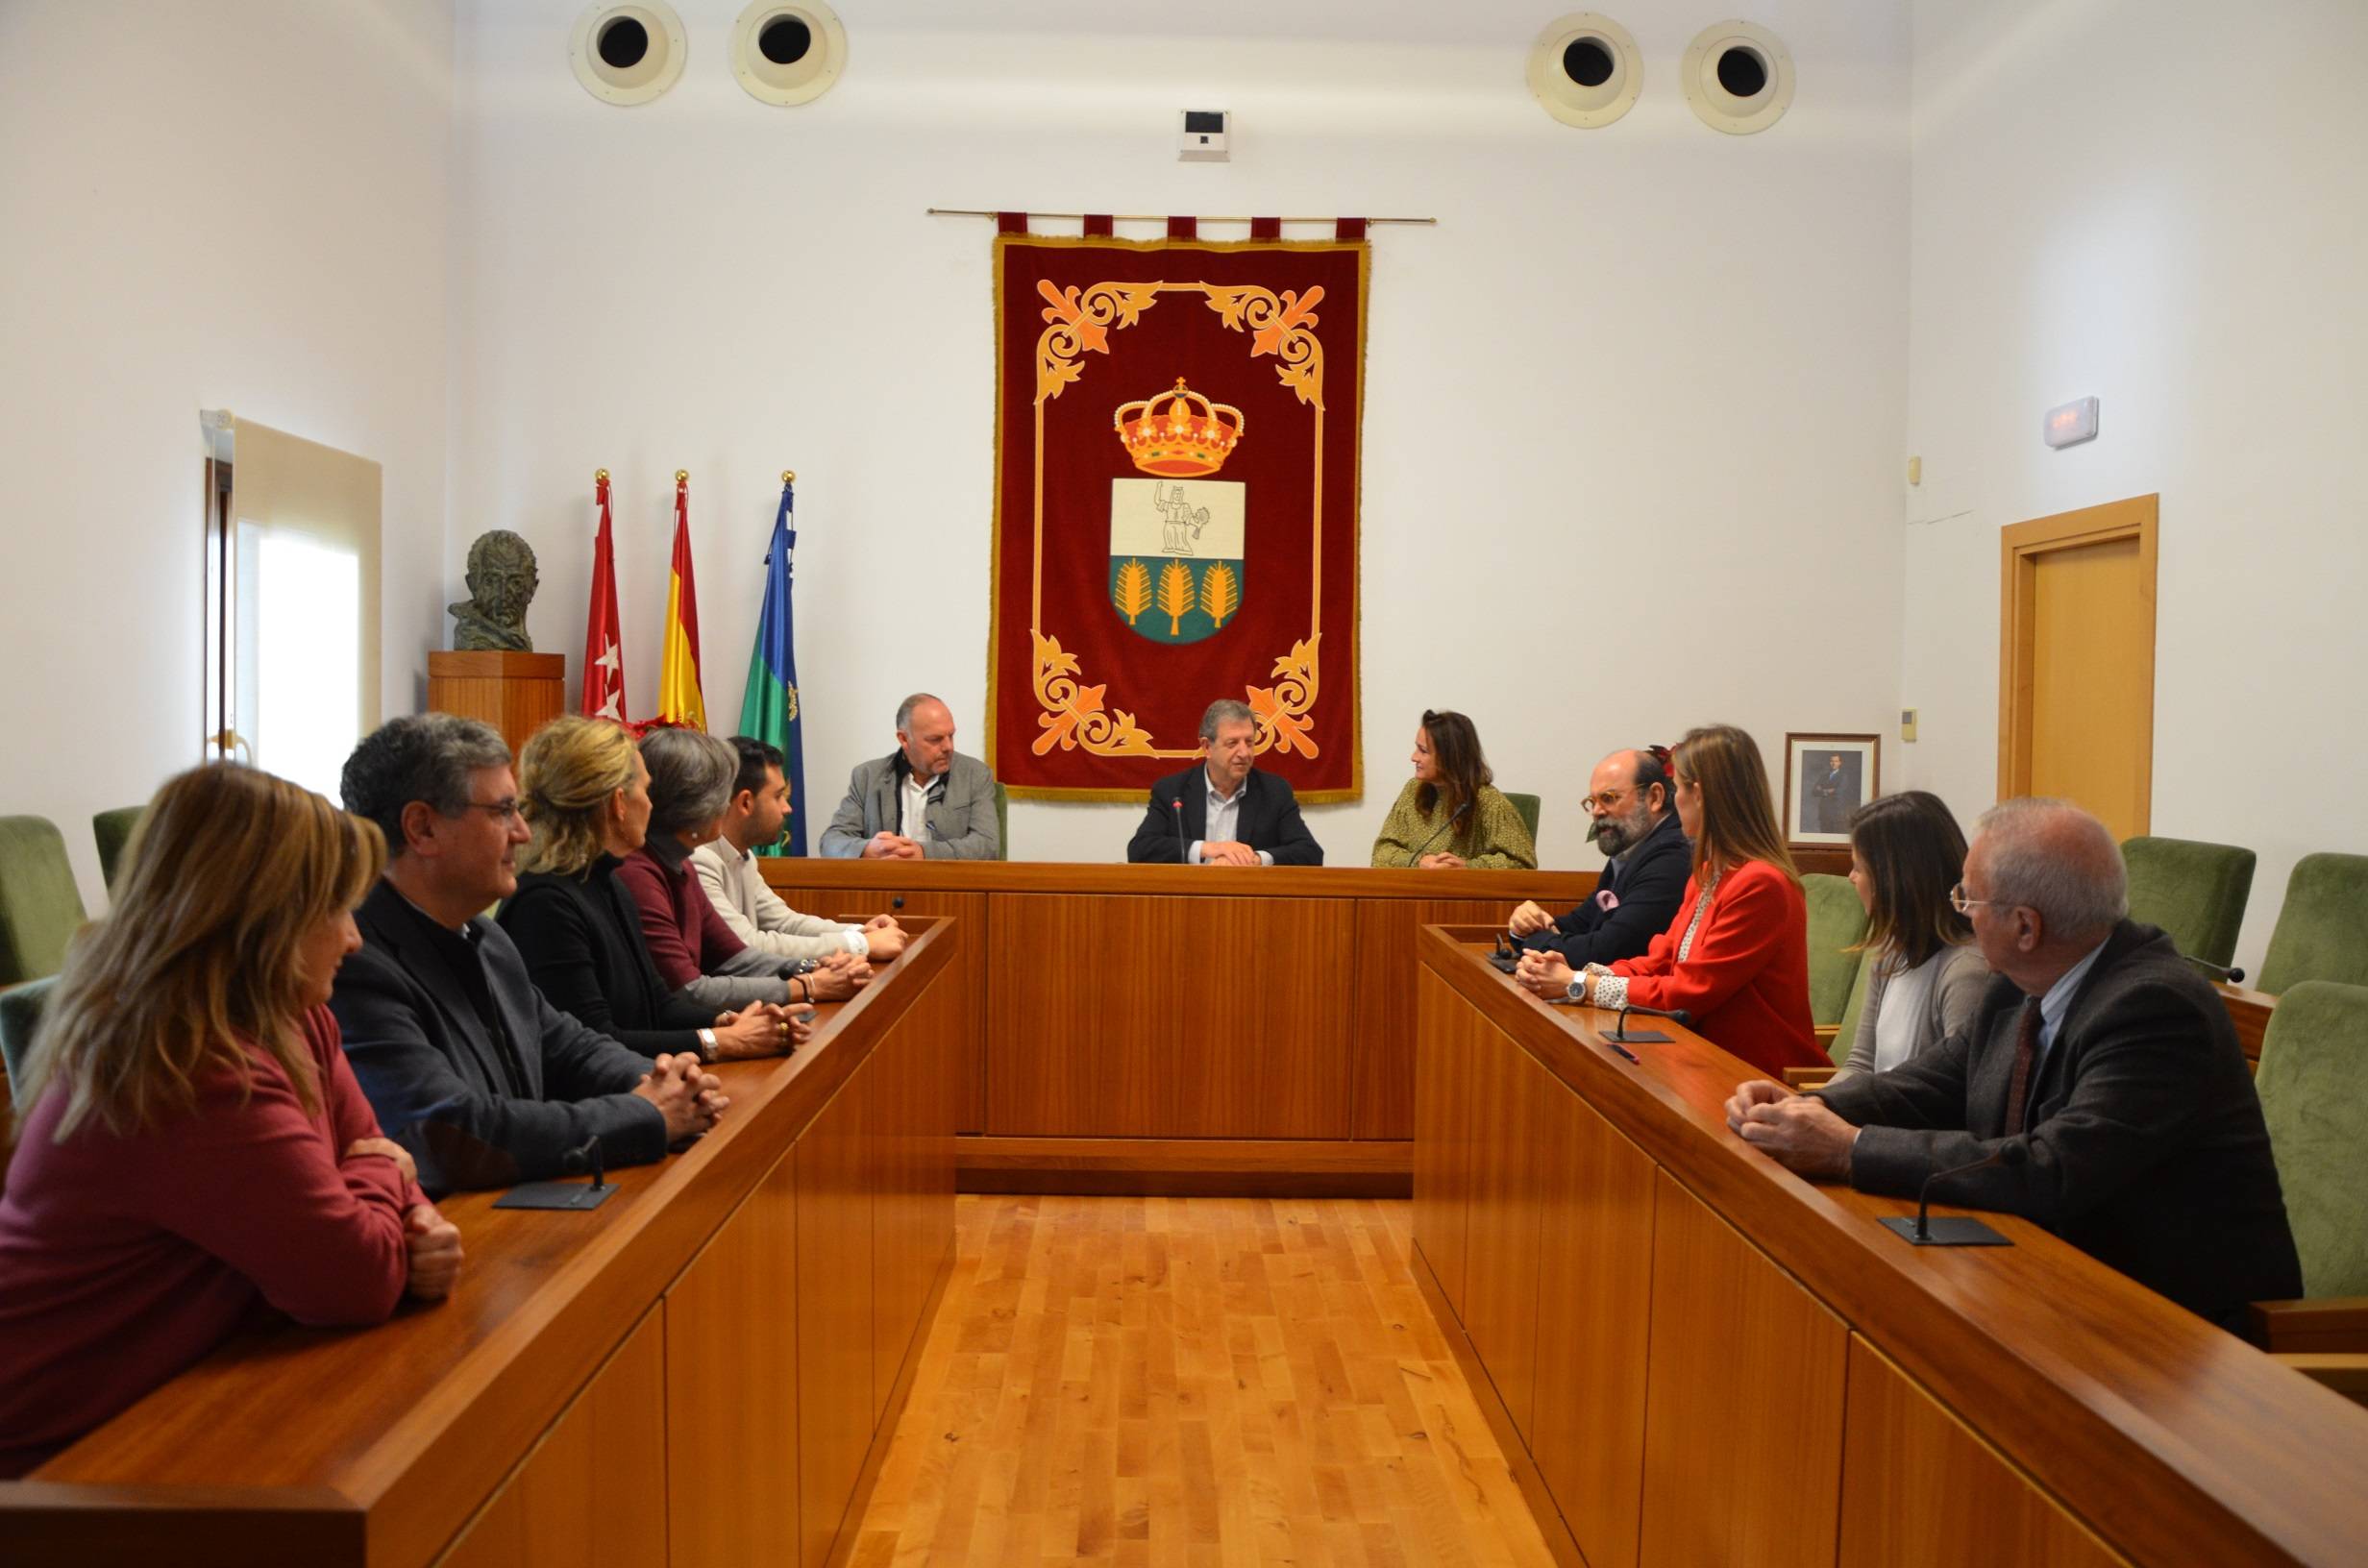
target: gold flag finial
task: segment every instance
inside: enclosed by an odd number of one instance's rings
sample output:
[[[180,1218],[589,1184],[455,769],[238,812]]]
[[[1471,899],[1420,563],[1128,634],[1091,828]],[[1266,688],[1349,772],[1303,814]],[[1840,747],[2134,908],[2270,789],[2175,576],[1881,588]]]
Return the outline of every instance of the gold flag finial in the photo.
[[[784,484],[793,483],[796,477],[794,471],[785,469],[782,473],[781,478]]]
[[[687,481],[688,476],[687,470],[681,469],[677,470],[676,478],[678,483],[682,483]]]
[[[596,469],[596,482],[608,480],[609,472],[604,468]]]

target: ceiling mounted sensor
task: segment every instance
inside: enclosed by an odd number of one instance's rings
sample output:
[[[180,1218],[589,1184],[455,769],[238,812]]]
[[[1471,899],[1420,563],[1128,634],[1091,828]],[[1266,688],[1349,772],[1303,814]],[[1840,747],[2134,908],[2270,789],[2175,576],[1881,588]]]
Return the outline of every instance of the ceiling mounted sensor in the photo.
[[[1566,125],[1595,129],[1617,121],[1635,105],[1642,84],[1641,61],[1633,37],[1619,23],[1591,12],[1567,14],[1549,24],[1539,36],[1528,57],[1527,79],[1532,93],[1550,115]]]
[[[733,30],[730,58],[736,79],[751,95],[773,106],[794,106],[810,102],[827,91],[840,77],[847,60],[846,33],[837,13],[820,0],[756,0],[743,11]]]
[[[678,14],[663,0],[636,0],[632,3],[594,4],[578,21],[570,42],[570,61],[577,78],[592,95],[611,105],[631,106],[646,103],[665,93],[680,78],[687,57],[686,34]]]
[[[1794,96],[1794,75],[1791,58],[1784,45],[1769,30],[1746,21],[1731,20],[1713,25],[1696,36],[1685,54],[1680,71],[1687,98],[1697,116],[1710,127],[1730,135],[1748,135],[1766,130],[1785,114]]]

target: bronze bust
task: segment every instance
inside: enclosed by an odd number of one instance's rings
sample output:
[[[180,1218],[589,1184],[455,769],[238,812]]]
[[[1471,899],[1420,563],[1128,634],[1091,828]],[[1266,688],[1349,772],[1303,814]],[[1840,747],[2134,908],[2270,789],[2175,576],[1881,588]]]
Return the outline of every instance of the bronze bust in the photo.
[[[539,583],[536,562],[531,548],[517,532],[493,528],[476,538],[467,557],[466,583],[472,598],[447,606],[456,619],[454,645],[456,650],[532,651],[532,644],[525,625],[526,613]]]

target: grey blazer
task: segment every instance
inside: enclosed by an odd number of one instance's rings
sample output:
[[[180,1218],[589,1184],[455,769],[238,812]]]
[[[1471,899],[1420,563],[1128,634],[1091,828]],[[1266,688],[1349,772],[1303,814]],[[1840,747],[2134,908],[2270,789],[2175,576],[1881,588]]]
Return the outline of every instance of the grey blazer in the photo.
[[[1969,943],[1946,949],[1916,1028],[1910,1060],[1949,1035],[1968,1027],[1979,1009],[1992,975],[1978,947]],[[1870,952],[1863,961],[1874,966],[1869,975],[1867,994],[1847,1058],[1836,1075],[1836,1082],[1861,1072],[1874,1072],[1877,1056],[1877,1020],[1895,969],[1888,958]]]
[[[991,860],[999,858],[1000,848],[992,773],[980,760],[956,752],[947,773],[934,780],[928,789],[925,830],[906,833],[920,842],[926,858]],[[858,858],[873,834],[900,829],[900,793],[911,769],[900,748],[885,758],[863,762],[852,771],[848,793],[822,837],[819,853],[826,858]]]

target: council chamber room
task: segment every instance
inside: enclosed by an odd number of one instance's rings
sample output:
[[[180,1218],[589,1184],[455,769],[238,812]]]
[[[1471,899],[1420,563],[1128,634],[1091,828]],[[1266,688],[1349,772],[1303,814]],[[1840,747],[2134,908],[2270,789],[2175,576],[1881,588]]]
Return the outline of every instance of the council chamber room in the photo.
[[[1100,1563],[1852,1568],[2368,1562],[2368,813],[2361,800],[2368,219],[2348,104],[2368,33],[2357,0],[1816,0],[1746,9],[1337,0],[1136,9],[1074,0],[0,0],[0,417],[10,763],[0,799],[0,1563],[333,1568]]]

